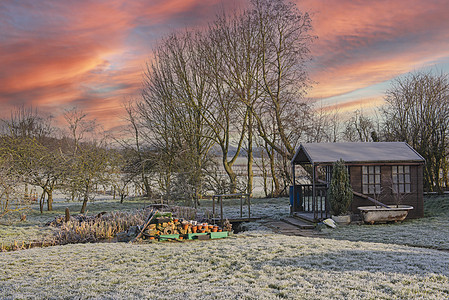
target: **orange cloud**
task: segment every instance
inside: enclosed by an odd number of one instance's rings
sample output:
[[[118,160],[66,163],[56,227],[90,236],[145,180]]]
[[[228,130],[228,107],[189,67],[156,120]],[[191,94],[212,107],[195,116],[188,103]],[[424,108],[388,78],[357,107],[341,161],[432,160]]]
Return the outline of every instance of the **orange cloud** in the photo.
[[[73,2],[67,1],[31,0],[17,1],[5,0],[0,3],[0,116],[13,104],[31,104],[59,115],[65,108],[76,105],[96,118],[106,129],[119,126],[122,113],[121,102],[126,99],[138,97],[141,89],[142,71],[156,41],[168,32],[194,26],[203,26],[215,16],[219,9],[231,9],[248,2],[241,0],[231,1],[167,0],[139,1],[111,0],[106,1],[84,0]],[[350,93],[387,81],[399,75],[449,57],[449,7],[445,1],[435,1],[404,0],[398,1],[302,0],[298,2],[300,10],[312,12],[314,30],[319,38],[312,46],[313,61],[310,66],[310,75],[317,83],[309,95],[315,99],[332,99],[338,95],[339,106],[344,109],[367,102],[378,103],[368,100],[378,97],[379,91],[374,96],[365,94],[356,99]]]
[[[83,0],[75,2],[36,1],[26,0],[21,2],[5,1],[0,4],[0,41],[2,46],[0,50],[0,104],[6,114],[9,107],[16,104],[30,104],[57,114],[62,112],[65,108],[75,105],[90,113],[102,123],[110,127],[123,111],[120,104],[124,99],[138,96],[140,92],[142,73],[145,63],[151,53],[152,46],[161,34],[167,33],[184,20],[193,23],[197,22],[192,17],[204,22],[203,15],[210,15],[218,1],[210,1],[206,2],[177,0],[165,1],[126,1],[122,0],[96,1]],[[183,27],[192,24],[182,24]]]

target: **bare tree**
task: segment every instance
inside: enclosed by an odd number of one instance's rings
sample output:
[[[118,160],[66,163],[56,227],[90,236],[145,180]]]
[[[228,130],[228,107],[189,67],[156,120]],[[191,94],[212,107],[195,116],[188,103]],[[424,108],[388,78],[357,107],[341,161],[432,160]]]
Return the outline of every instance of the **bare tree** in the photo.
[[[68,146],[72,151],[68,156],[67,169],[67,173],[65,177],[65,183],[66,189],[70,194],[73,200],[76,194],[83,198],[83,201],[80,213],[85,213],[87,205],[89,200],[95,192],[93,187],[99,184],[104,184],[108,179],[108,172],[113,172],[110,162],[111,158],[107,149],[104,137],[106,136],[95,131],[97,127],[95,120],[89,119],[87,114],[76,108],[74,108],[65,112],[64,116],[67,122],[70,135],[71,138],[66,139]],[[104,138],[99,139],[100,136]]]
[[[19,176],[23,183],[41,187],[43,192],[40,198],[40,209],[42,213],[44,199],[47,195],[47,210],[52,211],[53,193],[57,183],[64,173],[64,156],[61,143],[54,135],[56,128],[51,125],[51,116],[46,117],[38,113],[37,109],[28,108],[21,106],[12,111],[10,119],[3,120],[4,143],[7,148],[7,152],[10,156],[14,165],[14,172]]]
[[[29,207],[29,203],[26,203],[23,198],[20,194],[19,187],[21,183],[20,178],[15,171],[14,162],[13,156],[11,155],[9,142],[6,142],[4,135],[0,139],[0,218],[4,216],[9,213],[16,211],[25,209]]]
[[[125,132],[126,138],[117,141],[120,143],[126,153],[126,159],[122,159],[123,165],[123,170],[127,175],[123,177],[121,181],[122,190],[124,192],[125,182],[129,182],[132,180],[136,184],[144,189],[144,195],[149,198],[152,193],[150,182],[150,178],[154,164],[154,157],[149,149],[142,144],[143,140],[143,130],[139,113],[137,106],[137,102],[133,101],[129,101],[123,104],[127,114],[126,117],[126,121],[128,125]]]
[[[249,8],[228,15],[224,12],[218,15],[205,31],[197,30],[171,34],[160,42],[152,62],[148,64],[145,76],[143,100],[138,106],[146,130],[146,138],[158,152],[163,163],[159,172],[166,183],[164,189],[168,192],[176,167],[182,166],[175,158],[180,155],[189,158],[191,178],[197,178],[194,189],[198,199],[201,186],[203,165],[207,160],[210,147],[216,143],[220,148],[223,166],[229,178],[231,191],[235,190],[237,179],[232,167],[242,148],[247,153],[247,193],[253,193],[253,147],[257,136],[261,137],[270,154],[276,152],[282,156],[283,174],[292,156],[300,138],[308,127],[306,116],[310,115],[310,109],[303,99],[310,84],[305,66],[309,58],[309,46],[314,38],[310,33],[311,26],[309,14],[299,12],[294,4],[283,0],[252,0]],[[231,143],[238,149],[233,155],[229,155]],[[274,166],[274,154],[270,159],[270,166]]]
[[[246,130],[246,136],[247,172],[247,193],[252,193],[253,185],[253,162],[254,124],[254,107],[257,101],[260,97],[261,90],[258,82],[258,78],[260,71],[260,64],[257,47],[258,35],[252,16],[249,11],[245,11],[240,14],[235,14],[228,16],[224,13],[218,16],[209,29],[209,37],[215,49],[217,58],[222,62],[218,64],[221,67],[216,74],[221,82],[223,82],[230,94],[230,96],[239,101],[242,106],[240,113],[240,120],[244,121],[239,133],[242,133]],[[239,135],[243,138],[243,133]],[[242,139],[239,143],[241,146]]]
[[[204,120],[203,113],[210,104],[209,96],[210,90],[204,77],[200,72],[198,67],[202,62],[198,59],[193,36],[188,32],[183,36],[173,34],[163,40],[155,52],[155,60],[147,66],[145,77],[145,85],[143,93],[143,100],[139,105],[139,111],[149,132],[146,134],[153,146],[160,153],[160,173],[165,179],[165,190],[167,195],[171,188],[171,179],[173,175],[174,167],[184,165],[187,161],[190,165],[189,176],[192,185],[192,201],[196,204],[202,193],[203,175],[203,166],[208,158],[207,154],[214,143],[210,133],[210,128]]]
[[[310,84],[305,66],[310,54],[309,46],[315,37],[309,33],[312,27],[310,15],[299,11],[294,3],[281,0],[270,1],[266,0],[252,0],[254,8],[252,14],[258,34],[258,51],[260,58],[261,73],[259,79],[259,83],[263,91],[261,101],[255,114],[260,136],[274,149],[283,156],[290,159],[293,157],[297,140],[305,129],[303,121],[306,114],[310,113],[310,107],[302,100]],[[273,118],[278,139],[270,138],[273,130],[268,130],[265,121]]]
[[[384,127],[385,138],[390,141],[403,141],[408,143],[412,146],[427,160],[424,171],[425,187],[428,191],[437,191],[442,192],[443,182],[447,182],[447,164],[449,140],[449,79],[446,73],[437,74],[421,72],[416,72],[395,80],[385,97],[386,104],[382,111],[385,122]],[[443,177],[439,176],[442,170]]]
[[[1,120],[3,134],[10,136],[23,138],[26,137],[30,137],[38,139],[45,137],[52,136],[55,130],[51,123],[53,117],[51,115],[45,116],[38,112],[38,110],[31,107],[25,107],[24,105],[18,106],[11,111],[10,118]]]
[[[351,118],[346,122],[346,126],[345,130],[343,134],[345,140],[352,142],[378,142],[379,140],[377,132],[380,130],[376,130],[376,122],[371,118],[365,115],[362,110],[356,110]]]
[[[74,154],[78,150],[79,144],[82,141],[86,138],[86,136],[93,133],[97,127],[95,120],[88,119],[87,114],[81,110],[76,107],[71,108],[65,111],[64,116],[68,126],[69,134],[70,138],[72,138],[74,144],[73,147]]]

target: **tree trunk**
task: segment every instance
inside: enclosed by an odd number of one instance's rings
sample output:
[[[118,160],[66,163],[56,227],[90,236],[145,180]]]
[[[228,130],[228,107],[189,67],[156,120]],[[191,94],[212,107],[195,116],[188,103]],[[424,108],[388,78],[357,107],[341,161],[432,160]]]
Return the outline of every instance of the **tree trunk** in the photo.
[[[84,196],[84,198],[82,206],[80,213],[85,213],[86,208],[89,196],[89,185],[87,185],[86,188]]]
[[[45,191],[43,191],[39,201],[39,205],[41,214],[43,213],[44,199],[45,195]]]
[[[275,158],[275,154],[273,150],[270,156],[270,165],[273,183],[274,185],[274,191],[272,192],[272,196],[274,197],[278,197],[280,194],[281,193],[279,181],[276,174]]]
[[[443,178],[445,190],[448,190],[449,183],[448,174],[449,169],[448,166],[448,162],[446,158],[443,158]]]
[[[53,197],[52,192],[54,191],[51,189],[46,189],[47,197],[48,195],[47,204],[47,209],[48,211],[52,211]]]
[[[29,192],[28,189],[28,184],[25,183],[25,187],[24,196],[25,200],[29,200],[30,198]]]
[[[248,138],[247,159],[247,174],[248,172],[247,192],[250,196],[251,197],[252,196],[253,182],[253,159],[252,138],[253,140],[252,131],[252,119],[253,117],[250,108],[247,109],[249,109],[248,120]]]
[[[143,183],[145,188],[144,194],[146,195],[143,195],[147,198],[149,198],[151,193],[151,188],[149,182],[148,177],[143,174],[142,179],[143,179]]]
[[[236,193],[237,183],[237,176],[233,170],[227,160],[227,158],[223,157],[223,166],[229,178],[230,182],[230,193]]]
[[[69,222],[70,220],[70,212],[68,207],[66,207],[65,210],[65,222]]]
[[[270,193],[268,191],[268,173],[266,168],[264,151],[262,151],[261,156],[261,164],[263,180],[263,184],[265,197],[268,197]]]

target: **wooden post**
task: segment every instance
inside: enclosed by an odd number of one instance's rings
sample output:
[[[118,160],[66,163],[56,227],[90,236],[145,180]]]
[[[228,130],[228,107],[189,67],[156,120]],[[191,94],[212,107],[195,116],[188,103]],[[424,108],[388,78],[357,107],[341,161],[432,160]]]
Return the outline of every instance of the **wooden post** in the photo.
[[[294,213],[295,212],[297,211],[297,204],[298,198],[297,200],[296,186],[295,169],[295,165],[292,161],[292,170],[293,188],[293,198],[292,196],[293,201],[293,205],[292,209]]]
[[[251,214],[250,211],[250,194],[247,194],[248,200],[248,218],[250,219]]]
[[[316,195],[315,180],[315,176],[316,172],[314,163],[312,163],[312,210],[314,218],[315,220],[316,218],[315,214],[316,212],[315,207]]]
[[[65,209],[65,222],[69,222],[70,220],[70,214],[69,209],[67,206]]]
[[[214,225],[215,223],[215,197],[217,196],[213,195],[212,200],[213,204],[212,202],[213,206],[213,213]]]
[[[243,194],[241,194],[240,197],[240,216],[242,219],[243,215],[242,213],[243,209]]]
[[[221,196],[219,196],[220,205],[221,215],[221,226],[223,226],[223,197]]]

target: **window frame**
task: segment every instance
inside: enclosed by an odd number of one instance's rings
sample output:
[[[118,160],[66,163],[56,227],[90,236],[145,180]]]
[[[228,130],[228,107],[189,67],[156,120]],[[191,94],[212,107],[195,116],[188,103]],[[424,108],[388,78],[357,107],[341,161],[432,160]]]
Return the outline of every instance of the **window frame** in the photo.
[[[381,179],[381,166],[379,165],[363,165],[362,168],[361,172],[362,176],[362,193],[364,194],[377,195],[381,194],[382,190]]]
[[[408,194],[412,192],[411,189],[411,170],[410,165],[396,165],[392,166],[392,185],[391,189],[393,194]]]

